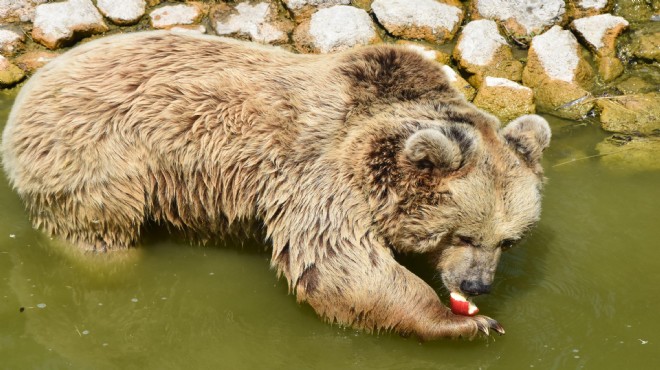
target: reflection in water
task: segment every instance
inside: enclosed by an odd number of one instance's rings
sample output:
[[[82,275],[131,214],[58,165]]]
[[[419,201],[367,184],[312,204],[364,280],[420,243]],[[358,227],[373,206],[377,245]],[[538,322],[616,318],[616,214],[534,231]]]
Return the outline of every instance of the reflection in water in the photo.
[[[74,255],[30,227],[22,205],[3,178],[0,183],[0,353],[4,367],[9,368],[307,368],[445,368],[449,369],[502,368],[648,368],[660,344],[660,323],[654,315],[660,305],[656,284],[660,279],[660,259],[658,219],[660,172],[624,173],[609,170],[597,157],[560,164],[595,154],[595,145],[605,136],[595,127],[550,118],[555,136],[544,160],[548,180],[541,223],[523,243],[504,255],[492,295],[477,298],[483,313],[498,319],[507,329],[507,336],[469,342],[447,341],[424,343],[388,334],[368,335],[321,322],[309,307],[297,304],[287,292],[286,283],[269,270],[269,252],[255,240],[200,248],[161,234],[148,239],[143,247],[118,257]],[[433,274],[420,258],[405,258],[407,265],[431,282]],[[0,95],[0,122],[4,122],[12,96]]]

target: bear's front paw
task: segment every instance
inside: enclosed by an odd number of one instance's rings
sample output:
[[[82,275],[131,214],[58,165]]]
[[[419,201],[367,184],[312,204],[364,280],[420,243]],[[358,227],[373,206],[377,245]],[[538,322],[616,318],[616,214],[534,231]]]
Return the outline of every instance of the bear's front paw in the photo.
[[[489,335],[491,329],[501,335],[505,334],[504,328],[495,320],[489,317],[480,315],[478,316],[471,317],[472,320],[473,318],[477,326],[478,330],[486,335]]]
[[[446,327],[449,331],[450,337],[472,339],[476,337],[481,333],[487,336],[491,333],[491,329],[502,336],[505,332],[504,328],[495,320],[489,317],[480,315],[474,316],[454,315],[450,313],[452,324]]]
[[[472,339],[476,337],[480,334],[488,336],[493,331],[501,335],[505,334],[504,328],[495,320],[489,317],[481,315],[473,316],[456,315],[449,312],[445,316],[436,322],[435,325],[421,327],[414,333],[423,341],[441,338],[459,338]]]

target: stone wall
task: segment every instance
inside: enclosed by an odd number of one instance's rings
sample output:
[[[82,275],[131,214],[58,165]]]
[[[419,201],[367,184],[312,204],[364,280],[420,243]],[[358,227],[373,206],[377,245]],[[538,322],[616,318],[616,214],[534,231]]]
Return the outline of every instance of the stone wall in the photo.
[[[19,84],[33,72],[67,49],[88,40],[117,33],[159,29],[214,34],[280,46],[299,53],[328,53],[368,44],[399,43],[418,51],[426,57],[447,65],[446,71],[457,89],[478,106],[493,113],[506,122],[519,115],[537,111],[577,120],[602,113],[604,129],[634,135],[657,135],[658,80],[660,76],[660,22],[660,5],[648,5],[647,9],[631,8],[630,1],[546,0],[541,7],[539,0],[372,0],[247,0],[225,1],[95,0],[46,1],[42,0],[0,0],[0,87],[7,88]]]

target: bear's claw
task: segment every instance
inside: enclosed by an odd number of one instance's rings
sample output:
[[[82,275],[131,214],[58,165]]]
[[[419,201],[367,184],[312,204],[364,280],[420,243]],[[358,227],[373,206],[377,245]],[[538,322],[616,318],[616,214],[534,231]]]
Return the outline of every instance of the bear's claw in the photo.
[[[488,336],[490,333],[490,328],[496,332],[501,335],[505,334],[504,328],[495,320],[491,318],[484,316],[476,316],[477,325],[478,329],[486,335]]]

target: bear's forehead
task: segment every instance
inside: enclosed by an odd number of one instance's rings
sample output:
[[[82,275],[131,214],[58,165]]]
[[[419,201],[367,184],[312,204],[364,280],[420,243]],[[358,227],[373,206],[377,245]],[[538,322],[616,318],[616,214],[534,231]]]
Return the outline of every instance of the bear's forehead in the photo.
[[[532,172],[519,169],[507,173],[483,169],[479,170],[475,169],[461,179],[457,179],[449,184],[456,212],[462,223],[479,227],[487,225],[489,229],[498,229],[497,233],[506,236],[513,236],[520,234],[537,221],[540,213],[540,207],[541,197],[539,180]]]

